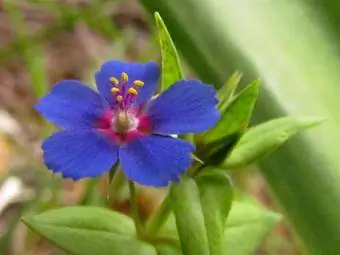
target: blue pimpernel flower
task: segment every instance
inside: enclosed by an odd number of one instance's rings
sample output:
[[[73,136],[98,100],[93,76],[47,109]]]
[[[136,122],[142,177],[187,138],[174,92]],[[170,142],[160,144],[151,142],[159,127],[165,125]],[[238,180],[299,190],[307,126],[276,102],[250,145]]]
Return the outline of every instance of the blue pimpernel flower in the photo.
[[[160,74],[159,68],[155,62],[141,63],[133,63],[117,61],[110,61],[105,63],[95,75],[96,83],[99,93],[97,93],[87,86],[76,80],[64,80],[57,83],[50,93],[41,99],[36,108],[45,118],[64,129],[55,133],[43,142],[44,160],[48,168],[55,172],[60,172],[63,177],[75,180],[82,178],[98,176],[108,170],[119,160],[122,170],[129,179],[143,185],[158,186],[166,186],[169,182],[179,180],[179,176],[191,165],[194,146],[188,142],[172,137],[171,134],[181,134],[202,132],[213,126],[218,120],[220,115],[216,107],[217,101],[213,87],[196,80],[181,80],[156,97],[152,97],[155,92]]]

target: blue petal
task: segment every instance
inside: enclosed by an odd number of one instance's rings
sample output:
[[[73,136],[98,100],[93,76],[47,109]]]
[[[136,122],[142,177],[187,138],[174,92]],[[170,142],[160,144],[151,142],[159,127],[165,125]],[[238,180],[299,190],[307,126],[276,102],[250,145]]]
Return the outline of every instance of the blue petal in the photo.
[[[216,107],[218,101],[215,95],[215,91],[212,86],[203,84],[196,80],[183,81],[185,80],[176,83],[157,97],[148,110],[148,114],[154,125],[154,132],[161,134],[176,134],[197,133],[202,132],[212,127],[220,119],[220,114]]]
[[[159,68],[155,62],[139,63],[128,62],[118,61],[109,61],[102,65],[100,70],[96,72],[95,76],[96,78],[96,82],[99,92],[110,104],[112,106],[116,105],[116,98],[112,94],[111,89],[113,86],[110,81],[110,77],[114,77],[119,80],[121,76],[122,72],[127,73],[129,78],[128,87],[130,87],[134,80],[141,80],[145,83],[143,87],[138,88],[138,95],[135,102],[138,106],[142,105],[151,98],[154,93],[156,89],[158,80],[160,73]]]
[[[36,109],[47,119],[55,124],[67,129],[78,128],[82,129],[92,127],[99,118],[104,115],[107,108],[107,103],[94,91],[80,82],[75,80],[63,80],[55,85],[51,92],[46,96],[40,99],[39,103],[36,105]]]
[[[44,152],[44,161],[48,168],[55,172],[62,172],[63,177],[75,180],[82,178],[99,176],[101,174],[109,170],[117,160],[118,154],[118,147],[101,134],[94,131],[83,130],[81,131],[63,131],[55,133],[44,141],[42,148]]]
[[[191,154],[194,149],[193,145],[185,141],[167,136],[156,136],[151,136],[138,138],[129,142],[119,150],[119,159],[123,170],[128,177],[130,179],[142,185],[152,186],[156,187],[167,186],[170,181],[178,181],[181,174],[190,167],[192,161]]]

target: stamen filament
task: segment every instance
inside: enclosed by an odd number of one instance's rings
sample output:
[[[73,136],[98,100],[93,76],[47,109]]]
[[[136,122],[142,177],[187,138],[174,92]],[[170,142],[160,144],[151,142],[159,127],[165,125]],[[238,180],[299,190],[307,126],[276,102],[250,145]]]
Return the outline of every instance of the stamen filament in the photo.
[[[116,99],[122,109],[128,105],[129,104],[130,104],[133,97],[138,95],[138,88],[144,86],[144,81],[140,80],[134,80],[132,84],[128,84],[129,78],[128,74],[126,72],[122,72],[119,80],[115,77],[113,77],[113,76],[109,78],[110,81],[114,86],[110,89],[112,93],[116,94]],[[130,88],[128,87],[131,86]]]

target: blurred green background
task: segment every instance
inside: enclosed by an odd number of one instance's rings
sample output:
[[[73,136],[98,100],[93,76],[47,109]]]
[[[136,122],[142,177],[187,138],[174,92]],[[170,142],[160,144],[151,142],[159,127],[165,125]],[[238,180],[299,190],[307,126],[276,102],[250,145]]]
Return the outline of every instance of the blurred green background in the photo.
[[[53,131],[53,127],[44,122],[34,110],[33,106],[39,97],[45,94],[56,81],[67,78],[81,79],[93,87],[93,73],[107,59],[120,59],[133,61],[160,60],[159,48],[151,13],[156,10],[160,12],[182,56],[182,62],[187,77],[198,76],[205,81],[220,86],[236,69],[244,73],[244,83],[260,77],[263,82],[261,97],[257,105],[253,123],[284,115],[308,115],[330,118],[327,123],[294,139],[268,159],[255,166],[230,173],[237,187],[247,192],[266,207],[283,212],[287,217],[263,242],[255,254],[283,254],[340,255],[340,217],[338,212],[340,208],[340,165],[339,148],[340,142],[339,127],[340,115],[337,95],[340,78],[339,45],[339,30],[340,4],[334,1],[275,0],[157,0],[82,0],[36,1],[2,0],[0,6],[0,254],[26,255],[33,254],[62,254],[25,228],[19,220],[22,214],[32,214],[63,205],[78,204],[101,205],[106,199],[107,179],[106,175],[97,180],[74,182],[50,175],[42,163],[40,145],[42,138]],[[153,213],[163,195],[163,191],[139,189],[139,204],[145,217]],[[111,206],[127,214],[129,206],[124,193],[118,203]]]

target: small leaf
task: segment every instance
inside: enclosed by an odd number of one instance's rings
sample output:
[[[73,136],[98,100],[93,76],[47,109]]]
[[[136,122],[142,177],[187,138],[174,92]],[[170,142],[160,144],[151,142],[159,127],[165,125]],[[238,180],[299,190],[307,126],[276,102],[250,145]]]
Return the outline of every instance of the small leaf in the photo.
[[[227,108],[233,96],[236,89],[239,84],[243,74],[237,71],[236,72],[232,74],[232,75],[223,86],[219,89],[218,94],[219,102],[218,107],[221,112],[224,112]]]
[[[201,202],[202,206],[207,234],[209,243],[210,255],[214,255],[227,254],[224,250],[224,235],[225,223],[227,219],[228,214],[231,207],[232,197],[232,190],[231,183],[227,176],[223,173],[214,171],[210,171],[210,169],[205,169],[202,173],[198,175],[196,180],[200,193]]]
[[[257,80],[252,83],[239,93],[233,100],[229,105],[227,109],[222,113],[220,120],[214,128],[208,131],[204,134],[204,138],[207,143],[211,143],[218,140],[236,133],[244,131],[247,127],[252,115],[253,110],[259,93],[260,86],[260,82]]]
[[[170,191],[170,195],[172,207],[175,215],[176,223],[183,253],[184,254],[207,255],[209,254],[208,242],[200,200],[199,192],[194,180],[188,177],[184,176],[179,184],[173,184]]]
[[[281,215],[264,209],[259,206],[249,202],[242,202],[234,201],[229,216],[227,220],[224,240],[225,250],[225,254],[249,255],[256,249],[266,235],[273,229],[277,222],[281,219]]]
[[[176,48],[166,27],[159,13],[155,11],[155,18],[157,26],[162,58],[161,86],[162,92],[168,88],[176,82],[183,79],[183,73],[181,67],[179,57]]]
[[[97,207],[86,207],[77,206],[73,207],[67,207],[60,209],[56,209],[45,212],[41,214],[23,219],[24,223],[31,229],[65,251],[77,255],[127,255],[131,254],[142,255],[149,255],[156,254],[155,248],[148,244],[136,239],[134,224],[130,218],[121,214]]]
[[[247,132],[244,135],[224,163],[223,166],[227,168],[235,168],[242,167],[255,162],[263,158],[274,151],[291,137],[298,132],[321,123],[324,119],[306,118],[283,117],[269,121],[252,128]]]

